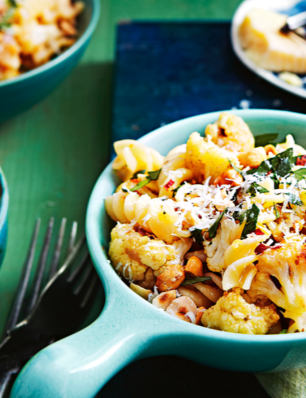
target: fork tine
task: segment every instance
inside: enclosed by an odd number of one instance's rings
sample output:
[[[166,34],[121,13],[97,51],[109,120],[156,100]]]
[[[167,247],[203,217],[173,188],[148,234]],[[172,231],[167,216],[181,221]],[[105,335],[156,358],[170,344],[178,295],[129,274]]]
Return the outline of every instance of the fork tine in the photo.
[[[67,279],[67,282],[71,283],[75,281],[80,274],[84,268],[84,267],[86,264],[89,257],[89,253],[87,249],[86,251],[81,259],[79,264],[78,265],[72,272]]]
[[[75,296],[76,295],[80,294],[82,290],[83,290],[89,279],[94,270],[93,266],[88,266],[90,267],[87,267],[85,272],[84,273],[80,282],[74,291]]]
[[[64,236],[66,223],[66,218],[62,218],[61,224],[55,248],[53,257],[51,263],[49,274],[49,280],[53,279],[52,278],[55,274],[57,270],[59,261],[60,259],[61,250]]]
[[[95,273],[92,278],[90,285],[81,303],[80,307],[83,309],[85,308],[92,297],[96,289],[98,282],[99,279],[97,274]]]
[[[45,236],[43,245],[41,251],[34,282],[32,290],[32,295],[29,304],[27,313],[29,314],[36,302],[39,294],[42,282],[48,254],[53,230],[54,222],[54,217],[50,218],[48,227]]]
[[[9,331],[17,324],[21,309],[25,296],[32,266],[34,258],[37,240],[41,220],[37,219],[35,224],[30,246],[24,266],[17,291],[17,292],[10,314],[9,318],[5,326],[5,331]]]
[[[78,225],[76,221],[74,221],[72,225],[71,232],[70,236],[68,250],[67,249],[66,259],[70,255],[74,247],[76,237],[77,233],[77,229]]]

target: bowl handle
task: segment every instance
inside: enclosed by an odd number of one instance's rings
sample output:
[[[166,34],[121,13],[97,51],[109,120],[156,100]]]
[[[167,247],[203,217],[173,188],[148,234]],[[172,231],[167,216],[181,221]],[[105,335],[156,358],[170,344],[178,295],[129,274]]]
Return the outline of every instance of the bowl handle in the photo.
[[[66,398],[76,397],[85,398],[94,397],[110,378],[128,364],[143,355],[149,344],[150,338],[153,334],[154,326],[152,316],[147,314],[147,305],[142,310],[143,305],[138,306],[138,300],[134,303],[128,300],[122,300],[115,303],[110,295],[104,310],[98,319],[88,327],[77,333],[53,344],[38,353],[23,369],[17,379],[12,389],[11,398],[24,398],[28,397],[45,398],[57,397]]]

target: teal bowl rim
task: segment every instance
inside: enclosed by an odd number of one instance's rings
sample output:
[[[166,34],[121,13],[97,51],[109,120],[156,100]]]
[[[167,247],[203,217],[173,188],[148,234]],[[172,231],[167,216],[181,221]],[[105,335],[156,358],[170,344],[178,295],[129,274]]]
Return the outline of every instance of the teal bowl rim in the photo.
[[[99,19],[100,13],[100,0],[92,0],[92,16],[90,21],[87,27],[84,32],[71,47],[58,56],[54,59],[50,61],[45,64],[34,69],[32,71],[26,72],[16,77],[9,79],[0,82],[0,88],[10,86],[26,80],[29,78],[36,76],[50,69],[55,67],[63,61],[68,58],[81,48],[92,35],[97,25]]]
[[[147,308],[149,314],[152,310],[156,317],[163,317],[165,324],[177,324],[176,330],[187,336],[195,335],[218,340],[222,339],[230,343],[239,342],[243,344],[254,343],[254,344],[277,345],[283,344],[290,345],[290,343],[298,344],[300,342],[306,341],[306,333],[296,333],[280,335],[253,335],[225,332],[202,327],[197,327],[192,324],[186,323],[172,317],[156,308],[151,304],[140,297],[129,288],[120,278],[111,266],[105,250],[101,247],[101,239],[96,233],[96,226],[98,227],[97,231],[101,232],[103,227],[97,224],[97,219],[94,218],[100,211],[104,201],[99,194],[102,190],[105,179],[110,178],[113,180],[115,176],[112,172],[111,162],[104,170],[96,182],[89,201],[86,218],[86,233],[88,245],[94,264],[101,278],[105,290],[106,306],[113,306],[114,302],[114,297],[110,298],[112,295],[111,285],[115,283],[122,291],[122,295],[138,304],[143,309]],[[194,116],[170,123],[151,132],[140,138],[139,141],[146,143],[147,139],[157,136],[162,133],[166,134],[168,129],[178,124],[206,116],[216,120],[221,112],[229,112],[242,117],[251,117],[255,118],[263,115],[267,118],[272,117],[276,118],[283,114],[286,117],[305,122],[306,128],[306,115],[288,111],[270,110],[252,109],[250,110],[229,110],[213,112]]]
[[[3,191],[0,204],[0,234],[7,220],[8,211],[9,199],[8,187],[6,179],[3,171],[1,167],[0,168],[0,184],[2,185]]]

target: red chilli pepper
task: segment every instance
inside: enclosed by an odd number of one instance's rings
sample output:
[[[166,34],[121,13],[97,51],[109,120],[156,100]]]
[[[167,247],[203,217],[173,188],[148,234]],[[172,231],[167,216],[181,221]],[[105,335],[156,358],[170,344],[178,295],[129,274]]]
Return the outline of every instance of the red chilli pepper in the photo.
[[[164,187],[167,191],[175,182],[173,180],[169,180],[169,181]]]
[[[279,249],[281,246],[282,245],[269,246],[262,243],[258,245],[255,250],[255,254],[258,255],[262,254],[262,253],[268,249],[275,250],[275,249]]]
[[[305,166],[306,164],[306,155],[303,155],[299,158],[297,158],[296,165],[301,166]]]
[[[255,232],[256,235],[264,235],[264,234],[260,229],[256,229]]]

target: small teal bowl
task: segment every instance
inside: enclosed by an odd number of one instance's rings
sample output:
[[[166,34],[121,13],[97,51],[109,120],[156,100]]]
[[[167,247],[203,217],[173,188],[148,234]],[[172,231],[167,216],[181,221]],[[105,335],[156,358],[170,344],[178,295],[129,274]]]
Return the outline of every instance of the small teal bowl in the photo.
[[[9,197],[8,188],[6,180],[3,172],[1,168],[0,169],[0,194],[1,192],[0,201],[0,267],[1,267],[5,254],[6,246],[7,242],[8,228],[8,217]]]
[[[54,90],[66,77],[77,64],[87,47],[99,19],[100,7],[100,0],[81,0],[85,3],[85,7],[79,18],[78,31],[80,36],[74,45],[57,57],[49,62],[33,70],[20,75],[20,76],[0,82],[0,123],[15,115],[29,108],[41,100]]]
[[[114,192],[118,182],[109,164],[98,180],[89,202],[86,225],[88,244],[96,268],[105,288],[106,304],[101,316],[91,325],[85,329],[44,349],[27,364],[15,382],[11,398],[28,398],[32,397],[51,398],[85,398],[94,397],[103,385],[117,372],[131,362],[141,358],[159,355],[174,355],[184,357],[208,366],[227,370],[247,372],[273,372],[306,367],[306,333],[283,335],[246,335],[223,332],[193,325],[179,320],[156,308],[138,296],[126,286],[111,267],[107,252],[111,229],[113,225],[106,213],[103,199]],[[277,132],[281,141],[288,134],[293,134],[299,144],[306,146],[306,115],[287,112],[263,110],[242,110],[232,112],[244,118],[255,135]],[[195,131],[203,133],[206,125],[215,121],[220,114],[216,112],[186,119],[163,127],[143,137],[140,141],[145,144],[151,146],[165,155],[170,149],[186,141],[191,133]],[[133,385],[126,388],[132,389]]]

